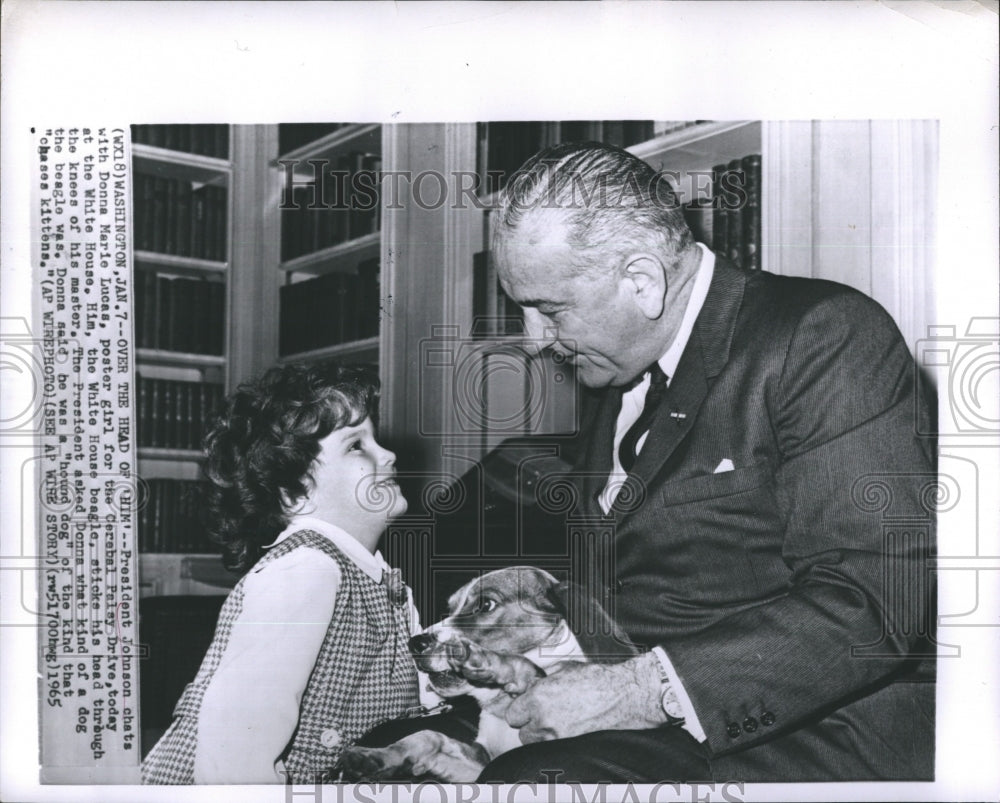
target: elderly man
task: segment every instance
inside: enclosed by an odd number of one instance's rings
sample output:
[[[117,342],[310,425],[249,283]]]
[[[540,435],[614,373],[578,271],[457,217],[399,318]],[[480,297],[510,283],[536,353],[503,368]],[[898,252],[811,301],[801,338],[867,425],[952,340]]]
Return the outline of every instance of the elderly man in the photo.
[[[929,447],[913,435],[924,402],[915,398],[912,359],[892,319],[871,299],[837,283],[743,272],[694,241],[669,190],[647,164],[619,149],[588,143],[555,146],[531,158],[505,188],[496,214],[494,252],[502,287],[523,309],[529,333],[567,355],[581,384],[593,390],[581,421],[581,513],[614,528],[614,568],[591,567],[621,627],[647,652],[622,664],[585,664],[544,678],[510,707],[507,717],[526,745],[497,758],[484,772],[481,781],[759,781],[925,779],[934,777],[934,685],[929,633],[934,605],[926,561],[933,548],[933,521],[920,496],[934,479]],[[889,504],[894,519],[914,522],[904,533],[886,524]],[[882,489],[892,501],[874,505],[871,489]]]

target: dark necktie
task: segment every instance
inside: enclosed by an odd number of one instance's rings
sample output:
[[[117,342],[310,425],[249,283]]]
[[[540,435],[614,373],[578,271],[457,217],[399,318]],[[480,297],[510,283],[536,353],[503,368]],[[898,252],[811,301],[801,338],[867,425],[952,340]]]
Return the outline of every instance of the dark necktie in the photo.
[[[648,431],[659,407],[667,387],[667,378],[657,362],[649,368],[650,378],[650,384],[647,390],[643,408],[639,417],[626,432],[619,446],[619,461],[623,469],[627,472],[631,471],[638,455],[636,447],[642,435]]]

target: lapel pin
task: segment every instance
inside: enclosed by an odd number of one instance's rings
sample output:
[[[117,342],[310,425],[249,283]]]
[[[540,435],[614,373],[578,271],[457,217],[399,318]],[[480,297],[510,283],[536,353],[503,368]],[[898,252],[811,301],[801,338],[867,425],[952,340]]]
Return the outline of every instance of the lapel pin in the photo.
[[[686,413],[674,411],[670,412],[670,417],[678,421],[686,419]]]

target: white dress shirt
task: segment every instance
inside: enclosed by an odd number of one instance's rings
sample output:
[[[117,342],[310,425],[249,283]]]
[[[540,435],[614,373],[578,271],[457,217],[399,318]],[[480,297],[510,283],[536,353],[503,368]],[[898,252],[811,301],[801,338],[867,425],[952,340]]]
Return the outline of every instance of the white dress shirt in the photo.
[[[264,566],[257,572],[251,570],[245,577],[243,607],[233,626],[227,648],[207,688],[199,711],[198,740],[194,766],[194,783],[284,783],[279,756],[285,750],[297,726],[301,699],[332,618],[342,573],[334,559],[314,548],[298,548]],[[383,571],[390,568],[379,552],[372,554],[347,532],[325,521],[300,515],[268,547],[273,547],[294,533],[306,529],[322,534],[373,580],[381,581]],[[413,633],[420,632],[419,617],[407,588]],[[425,698],[426,677],[421,676],[421,701],[433,706],[440,698]]]
[[[662,357],[657,362],[670,382],[673,377],[708,292],[714,272],[715,254],[705,246],[697,243],[702,250],[702,257],[689,300],[676,337]],[[650,381],[648,370],[640,382],[623,395],[621,408],[616,423],[612,454],[612,469],[605,487],[599,497],[599,504],[604,512],[608,513],[627,475],[620,462],[618,454],[620,443],[629,429],[641,414]],[[653,648],[675,691],[685,718],[684,728],[699,741],[704,741],[706,737],[693,706],[673,665],[663,648],[658,646]],[[637,442],[636,453],[640,452],[644,444],[648,433],[644,433]]]

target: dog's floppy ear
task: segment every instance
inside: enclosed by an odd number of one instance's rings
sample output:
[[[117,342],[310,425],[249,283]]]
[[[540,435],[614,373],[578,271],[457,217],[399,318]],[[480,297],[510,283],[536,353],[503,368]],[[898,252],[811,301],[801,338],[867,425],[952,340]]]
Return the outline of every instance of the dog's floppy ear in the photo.
[[[624,632],[619,628],[594,597],[577,584],[568,582],[561,582],[549,588],[546,597],[553,609],[565,619],[584,653],[592,661],[598,663],[618,663],[636,655],[640,652]]]

